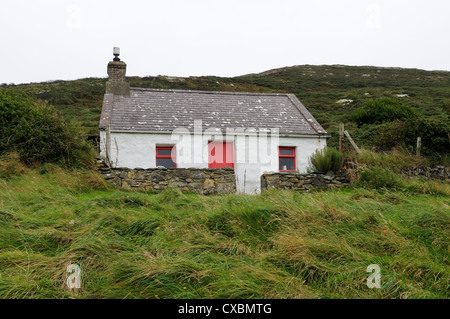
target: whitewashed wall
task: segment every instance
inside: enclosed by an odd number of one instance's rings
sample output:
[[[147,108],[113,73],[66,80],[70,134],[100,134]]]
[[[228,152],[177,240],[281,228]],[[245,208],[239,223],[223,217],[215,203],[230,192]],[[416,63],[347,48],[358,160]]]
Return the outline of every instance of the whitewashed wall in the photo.
[[[199,136],[144,133],[125,133],[111,132],[110,159],[114,167],[141,168],[156,168],[156,146],[177,145],[176,159],[178,168],[208,168],[208,140],[211,140],[211,136]],[[281,137],[277,139],[268,139],[268,144],[273,143],[271,151],[262,152],[268,156],[257,157],[259,145],[255,137],[251,136],[231,136],[224,139],[234,142],[235,170],[238,192],[252,194],[260,194],[261,174],[278,171],[278,146],[296,147],[296,169],[301,173],[306,172],[309,157],[317,148],[323,148],[326,144],[326,138],[310,137]],[[106,138],[105,131],[100,131],[101,156],[106,156],[105,146]],[[193,138],[197,139],[194,144]],[[191,146],[186,148],[187,144]]]

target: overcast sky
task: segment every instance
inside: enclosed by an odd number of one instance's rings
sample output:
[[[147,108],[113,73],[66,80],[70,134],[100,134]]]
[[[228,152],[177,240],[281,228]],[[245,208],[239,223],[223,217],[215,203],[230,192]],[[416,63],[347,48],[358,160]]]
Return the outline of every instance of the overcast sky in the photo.
[[[0,53],[2,64],[0,71],[0,83],[20,83],[75,79],[90,77],[106,77],[106,65],[112,58],[112,47],[121,47],[121,58],[128,64],[127,75],[134,76],[159,75],[184,76],[212,75],[223,76],[236,76],[280,67],[307,64],[319,65],[326,64],[364,65],[417,68],[429,70],[450,70],[450,0],[340,0],[275,0],[271,1],[261,0],[168,0],[160,1],[128,0],[124,1],[112,0],[65,1],[61,0],[1,0],[0,19],[1,38]]]

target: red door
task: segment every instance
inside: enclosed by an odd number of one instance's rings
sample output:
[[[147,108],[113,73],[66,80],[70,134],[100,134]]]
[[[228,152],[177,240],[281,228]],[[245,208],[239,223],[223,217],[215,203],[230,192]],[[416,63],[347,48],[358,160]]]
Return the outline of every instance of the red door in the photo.
[[[208,168],[218,168],[229,167],[234,168],[234,155],[233,142],[213,141],[208,143]]]

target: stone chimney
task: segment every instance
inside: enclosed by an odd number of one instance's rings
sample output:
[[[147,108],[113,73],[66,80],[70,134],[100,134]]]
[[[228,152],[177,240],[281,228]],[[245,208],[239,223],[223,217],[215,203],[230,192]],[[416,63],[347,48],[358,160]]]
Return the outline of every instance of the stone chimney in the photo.
[[[109,78],[108,82],[106,84],[106,93],[111,93],[116,95],[129,96],[130,94],[130,84],[126,82],[125,76],[126,74],[126,63],[120,60],[119,56],[120,54],[120,49],[116,47],[113,50],[113,52],[115,57],[112,61],[108,63],[108,67],[107,71]]]

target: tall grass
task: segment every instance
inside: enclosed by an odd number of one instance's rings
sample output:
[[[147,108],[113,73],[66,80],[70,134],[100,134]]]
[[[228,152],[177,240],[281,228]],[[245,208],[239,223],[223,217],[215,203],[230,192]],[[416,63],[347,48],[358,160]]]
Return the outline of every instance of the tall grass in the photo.
[[[323,149],[319,149],[314,152],[309,159],[309,171],[311,171],[327,173],[328,171],[332,171],[336,173],[341,170],[343,163],[343,155],[339,151],[334,148],[330,147],[324,147]]]
[[[376,166],[385,168],[391,170],[395,172],[401,172],[402,169],[407,168],[411,168],[419,166],[428,166],[431,164],[427,158],[414,156],[407,151],[406,149],[402,148],[394,148],[392,151],[383,153],[375,152],[366,149],[362,149],[362,153],[358,155],[358,163],[369,166]]]
[[[448,238],[450,238],[449,189],[442,187],[440,197],[428,191],[416,191],[364,189],[356,187],[326,192],[301,193],[272,190],[257,196],[242,195],[202,196],[169,189],[159,194],[151,194],[112,189],[98,180],[97,173],[80,170],[66,171],[50,164],[43,170],[33,170],[0,181],[0,298],[344,298],[449,298],[450,279]],[[82,288],[76,292],[70,291],[65,284],[67,265],[78,264],[82,270]],[[381,289],[368,289],[366,267],[374,262],[381,267]]]

